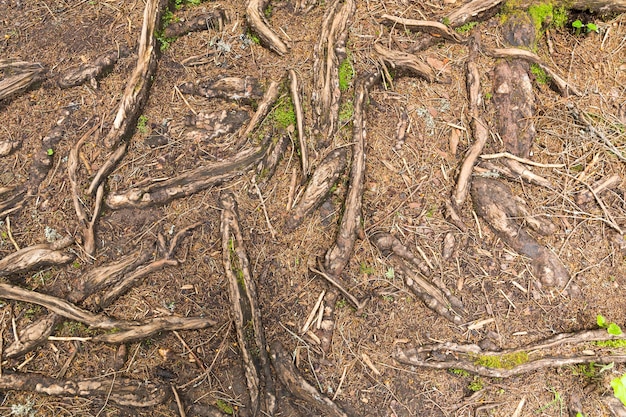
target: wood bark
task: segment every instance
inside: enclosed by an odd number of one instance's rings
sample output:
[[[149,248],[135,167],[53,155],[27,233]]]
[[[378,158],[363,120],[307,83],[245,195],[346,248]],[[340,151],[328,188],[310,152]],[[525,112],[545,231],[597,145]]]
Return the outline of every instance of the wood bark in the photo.
[[[269,112],[279,95],[279,89],[282,82],[271,81],[263,97],[259,103],[256,111],[250,120],[246,128],[241,130],[239,134],[239,139],[245,139],[262,121]]]
[[[57,83],[61,89],[65,89],[80,85],[88,81],[92,84],[93,87],[97,87],[97,80],[111,70],[120,58],[124,58],[130,55],[130,51],[126,46],[121,46],[120,48],[106,52],[98,56],[90,63],[80,65],[69,69],[63,72],[59,77]]]
[[[257,297],[256,285],[251,273],[248,257],[244,247],[243,238],[239,224],[236,200],[232,194],[224,193],[219,200],[222,209],[221,222],[222,248],[222,257],[225,274],[228,280],[232,314],[233,313],[239,347],[241,351],[250,402],[251,415],[255,416],[264,411],[272,416],[276,409],[276,397],[274,384],[269,366],[268,348]]]
[[[19,94],[33,87],[45,79],[45,69],[42,64],[33,62],[17,61],[9,59],[0,59],[0,70],[4,76],[0,80],[0,101]]]
[[[308,144],[305,137],[304,124],[304,116],[300,98],[300,94],[297,76],[294,70],[289,70],[290,84],[290,91],[296,117],[296,128],[298,136],[301,161],[303,182],[309,176],[309,172]]]
[[[351,415],[342,410],[338,405],[322,394],[312,385],[305,380],[298,371],[293,364],[291,356],[285,350],[280,342],[276,340],[271,347],[271,357],[273,365],[277,375],[281,382],[289,391],[293,395],[315,409],[322,415],[329,417],[347,417]]]
[[[11,275],[50,265],[62,265],[72,262],[76,257],[72,254],[68,254],[62,250],[68,247],[75,242],[72,236],[68,236],[49,244],[40,244],[27,247],[13,253],[5,257],[0,260],[0,277]]]
[[[191,32],[196,32],[211,29],[221,30],[221,29],[226,19],[225,11],[221,9],[215,9],[208,13],[203,13],[191,17],[185,20],[170,23],[164,30],[164,37],[169,38],[177,38],[185,35]]]
[[[440,22],[432,21],[408,19],[387,14],[383,14],[380,18],[383,24],[390,26],[396,26],[416,32],[424,32],[457,43],[464,43],[468,40],[449,27]]]
[[[110,378],[79,380],[61,380],[33,373],[10,373],[4,372],[0,378],[0,390],[18,390],[56,396],[72,397],[77,396],[89,398],[94,396],[105,398],[120,405],[140,408],[157,406],[166,400],[169,392],[164,386],[150,382],[134,380],[118,377]]]
[[[207,79],[194,82],[187,82],[179,86],[180,91],[184,93],[204,97],[210,99],[219,99],[240,101],[248,103],[261,99],[264,94],[257,79],[252,77],[224,77],[217,80]]]
[[[421,61],[416,55],[400,51],[392,50],[385,47],[378,43],[374,43],[374,51],[382,58],[384,62],[394,68],[408,72],[424,79],[430,82],[434,82],[436,79],[435,71],[427,64]]]
[[[289,47],[270,27],[264,15],[264,11],[267,1],[265,0],[249,0],[246,9],[246,18],[251,30],[259,36],[261,43],[267,46],[271,50],[282,56],[283,55],[289,52]]]

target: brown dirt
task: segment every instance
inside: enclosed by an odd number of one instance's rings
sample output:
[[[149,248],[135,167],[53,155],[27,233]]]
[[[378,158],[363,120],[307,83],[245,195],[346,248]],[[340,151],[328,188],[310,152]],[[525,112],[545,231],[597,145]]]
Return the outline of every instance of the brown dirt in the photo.
[[[532,159],[542,163],[562,163],[564,168],[535,168],[556,185],[554,190],[509,181],[515,193],[526,200],[534,214],[551,218],[560,230],[539,240],[557,253],[582,291],[574,300],[548,288],[538,290],[527,261],[498,240],[483,222],[477,227],[469,201],[461,210],[470,230],[462,233],[444,218],[445,199],[451,194],[460,160],[471,142],[465,85],[466,46],[442,43],[421,53],[421,57],[443,63],[450,83],[433,83],[398,75],[391,86],[373,88],[367,115],[368,128],[366,190],[363,198],[365,235],[381,230],[395,235],[415,253],[418,245],[443,281],[464,301],[468,322],[492,318],[492,323],[475,330],[453,325],[416,301],[398,274],[368,240],[359,240],[343,277],[357,296],[370,300],[359,314],[342,301],[337,304],[333,345],[327,354],[298,334],[326,282],[309,272],[333,241],[347,184],[347,173],[326,204],[293,233],[283,232],[291,173],[299,164],[291,146],[263,194],[270,221],[278,233],[273,240],[249,176],[154,209],[105,211],[98,224],[96,261],[90,261],[76,245],[77,262],[67,267],[52,267],[19,277],[22,284],[42,292],[64,295],[81,273],[153,244],[159,232],[167,236],[197,221],[203,222],[175,253],[182,266],[156,272],[105,311],[112,317],[134,319],[171,314],[212,317],[221,324],[206,330],[179,333],[211,372],[189,385],[201,372],[174,334],[162,334],[128,346],[128,359],[119,372],[111,368],[116,348],[88,343],[50,342],[31,353],[21,371],[57,375],[74,348],[79,350],[65,378],[93,378],[110,374],[140,380],[159,379],[158,367],[170,371],[186,406],[227,402],[237,410],[245,400],[245,385],[234,329],[230,326],[228,293],[221,263],[218,198],[221,188],[235,192],[268,340],[280,339],[289,351],[299,353],[298,369],[321,391],[364,416],[469,416],[480,406],[491,405],[476,415],[510,416],[522,398],[527,400],[521,415],[565,415],[573,394],[580,395],[585,416],[609,415],[599,397],[606,393],[607,381],[583,376],[578,368],[549,369],[503,381],[408,367],[391,358],[397,346],[418,345],[436,341],[477,342],[486,339],[503,348],[518,346],[561,332],[594,327],[598,313],[623,326],[626,315],[625,241],[606,222],[606,213],[593,203],[579,208],[573,198],[586,188],[575,177],[588,166],[589,183],[612,174],[626,175],[624,165],[571,117],[566,105],[572,103],[594,115],[593,121],[620,149],[625,145],[626,17],[614,16],[598,23],[603,33],[577,37],[567,29],[551,31],[555,52],[549,55],[545,37],[538,40],[537,54],[585,94],[564,99],[545,85],[535,82],[537,132]],[[227,75],[257,77],[264,86],[293,67],[303,84],[306,122],[309,127],[313,53],[325,7],[323,1],[306,14],[294,13],[290,2],[273,2],[269,23],[290,38],[292,51],[283,58],[246,39],[244,1],[209,2],[175,11],[180,18],[221,6],[230,20],[221,31],[210,30],[181,37],[162,53],[146,108],[148,131],[133,134],[129,152],[108,181],[109,191],[123,190],[149,178],[167,178],[233,152],[217,143],[189,142],[182,133],[189,108],[174,88],[184,82]],[[86,85],[62,91],[49,82],[18,97],[0,103],[0,138],[23,138],[22,148],[0,161],[0,188],[24,182],[41,137],[53,126],[62,107],[79,104],[54,155],[54,166],[41,186],[39,196],[10,218],[13,236],[20,247],[44,242],[46,226],[65,236],[80,230],[68,188],[66,157],[74,143],[88,130],[93,116],[109,126],[135,61],[132,56],[122,59],[96,89]],[[107,0],[73,2],[0,0],[0,56],[44,63],[52,76],[118,45],[136,46],[142,20],[143,2]],[[348,45],[357,75],[377,68],[371,47],[376,39],[388,39],[390,33],[376,19],[383,13],[438,20],[459,5],[436,1],[422,5],[399,0],[360,1],[349,29]],[[178,415],[173,401],[148,411],[122,409],[101,399],[57,398],[4,391],[0,414],[11,414],[11,405],[31,403],[37,415],[67,416]],[[478,57],[485,102],[483,113],[493,133],[484,154],[503,150],[496,133],[495,110],[489,99],[494,59]],[[5,346],[13,340],[10,317],[16,317],[18,329],[37,318],[44,310],[22,303],[2,303]],[[621,228],[626,228],[626,206],[623,186],[602,195],[606,209]],[[252,111],[250,105],[185,96],[193,110],[207,112],[236,108]],[[502,40],[497,16],[475,27],[486,46],[500,47]],[[92,169],[98,168],[108,153],[101,144],[88,141],[82,150]],[[217,50],[218,43],[231,46],[206,65],[186,68],[183,59]],[[404,108],[412,123],[405,144],[395,150],[396,125]],[[290,405],[283,391],[281,415],[315,415],[297,400]],[[396,29],[392,44],[408,49],[419,36]],[[450,231],[456,238],[455,254],[448,262],[442,258],[443,238]],[[90,330],[67,321],[55,335],[86,336]],[[169,123],[168,143],[150,148],[148,137],[161,130]],[[1,219],[0,258],[15,251]],[[333,138],[332,148],[352,141],[349,122]],[[454,125],[463,127],[456,155],[448,147]],[[3,369],[14,369],[27,358],[4,361]],[[324,149],[312,154],[313,168],[326,155]],[[366,353],[381,374],[377,376],[362,359]],[[90,179],[81,165],[83,190]],[[625,369],[616,365],[609,375],[621,375]],[[167,359],[158,353],[165,348],[173,353]]]

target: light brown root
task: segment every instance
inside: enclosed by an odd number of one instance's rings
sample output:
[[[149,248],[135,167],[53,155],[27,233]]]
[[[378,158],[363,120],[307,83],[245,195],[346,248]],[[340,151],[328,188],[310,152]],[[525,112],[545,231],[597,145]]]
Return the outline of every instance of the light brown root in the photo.
[[[568,97],[570,92],[578,96],[582,96],[582,94],[579,90],[559,76],[554,70],[549,67],[535,54],[527,50],[515,48],[505,48],[501,49],[486,49],[484,52],[488,55],[495,58],[513,58],[522,59],[530,63],[534,63],[543,69],[551,78],[555,86],[563,97]]]
[[[297,131],[299,142],[300,156],[301,154],[302,173],[303,183],[309,174],[308,144],[305,138],[304,125],[304,116],[301,103],[297,76],[294,70],[289,70],[290,81],[290,88],[292,101],[296,117],[297,126]]]
[[[191,32],[197,32],[212,29],[221,30],[226,20],[226,16],[224,10],[220,9],[215,9],[208,13],[203,13],[189,18],[185,20],[170,23],[164,30],[164,38],[177,38],[185,35]]]
[[[542,284],[563,290],[572,295],[577,294],[579,290],[575,283],[570,283],[570,277],[569,273],[558,257],[545,246],[541,245],[522,228],[516,219],[524,218],[524,212],[508,187],[499,181],[480,177],[474,177],[472,183],[472,197],[476,214],[484,219],[501,239],[516,251],[527,256],[532,259],[532,271]]]
[[[122,46],[118,49],[106,52],[95,58],[93,62],[69,69],[59,76],[58,83],[59,87],[63,89],[77,86],[89,81],[93,87],[97,87],[97,80],[110,71],[120,58],[124,58],[130,55],[129,48]]]
[[[455,206],[459,208],[463,205],[469,192],[469,185],[473,168],[481,152],[489,137],[487,126],[480,116],[480,110],[482,102],[482,94],[480,90],[480,73],[474,59],[478,47],[477,42],[473,42],[471,49],[470,58],[467,64],[467,86],[469,102],[470,104],[469,109],[471,120],[471,125],[474,138],[474,142],[467,152],[462,163],[458,176],[456,185],[452,199]]]
[[[496,12],[503,0],[472,0],[453,12],[447,16],[446,20],[449,25],[454,28],[462,25],[472,20],[480,20],[483,15]]]
[[[240,77],[224,77],[217,80],[208,79],[195,82],[189,82],[182,84],[178,87],[182,93],[204,97],[210,99],[221,99],[239,101],[246,103],[250,103],[262,98],[263,94],[261,87],[257,79],[252,77],[238,78]]]
[[[262,44],[266,46],[271,50],[282,56],[289,52],[289,46],[279,38],[277,34],[270,28],[263,11],[267,2],[266,0],[249,0],[246,9],[246,18],[251,30],[259,36]]]
[[[232,194],[224,193],[219,200],[222,210],[221,220],[222,254],[224,270],[229,283],[229,290],[232,312],[237,333],[237,339],[241,351],[249,396],[251,415],[258,415],[262,410],[271,415],[276,411],[276,397],[273,380],[269,366],[268,348],[266,344],[264,330],[258,303],[256,288],[250,269],[248,257],[243,244],[243,238],[239,224],[236,200]]]
[[[249,119],[249,113],[245,110],[228,110],[224,109],[209,113],[199,112],[196,114],[191,113],[185,119],[185,137],[189,142],[196,143],[202,142],[222,147],[231,147],[231,142],[222,143],[216,141],[215,139],[237,132]]]
[[[258,186],[261,190],[265,187],[273,176],[280,161],[283,157],[286,150],[291,141],[289,135],[284,134],[279,136],[275,143],[270,144],[270,148],[263,159],[258,164],[256,168],[256,173],[258,177]]]
[[[313,173],[299,201],[292,211],[285,224],[286,229],[290,231],[298,227],[306,217],[320,205],[328,195],[333,186],[337,183],[347,166],[347,149],[343,147],[334,150],[327,155]]]
[[[498,378],[507,378],[549,367],[560,367],[568,365],[585,364],[593,362],[607,364],[612,362],[621,363],[626,362],[626,355],[619,355],[603,354],[603,349],[592,344],[597,341],[618,340],[626,339],[625,335],[615,336],[611,335],[604,329],[561,334],[545,340],[518,348],[494,352],[482,349],[476,344],[465,344],[445,343],[433,345],[427,345],[416,348],[404,349],[398,349],[394,357],[399,362],[410,365],[438,369],[462,369],[482,376]],[[595,355],[579,355],[581,344],[589,344]],[[559,355],[563,355],[563,350],[569,349],[571,355],[563,356],[555,356],[550,349],[558,346]],[[499,362],[503,365],[498,368],[481,365],[481,362]],[[488,361],[491,356],[496,361]],[[569,348],[562,347],[569,343]]]
[[[239,134],[239,139],[245,139],[262,121],[269,112],[278,98],[281,82],[271,81],[263,97],[259,103],[256,111],[248,123],[245,129],[241,130]]]
[[[54,313],[48,313],[48,314],[27,326],[19,332],[17,341],[16,339],[8,346],[4,349],[3,354],[5,358],[10,358],[19,357],[45,343],[54,330],[57,323],[59,324],[61,317]]]
[[[338,69],[341,62],[346,58],[345,45],[348,33],[348,21],[355,12],[355,0],[342,1],[336,0],[328,8],[325,14],[318,43],[315,47],[315,57],[313,67],[313,88],[312,99],[313,115],[315,126],[315,132],[320,135],[323,143],[318,145],[325,146],[335,131],[337,124],[340,98],[341,94],[339,87]]]
[[[54,125],[41,140],[41,148],[35,152],[32,158],[33,160],[29,172],[27,181],[10,190],[2,194],[9,194],[0,199],[0,218],[4,218],[5,216],[22,208],[26,202],[26,199],[37,195],[39,191],[39,187],[48,174],[53,165],[55,155],[54,151],[59,143],[65,135],[64,126],[74,109],[73,107],[69,107],[63,109],[59,118]]]
[[[74,242],[73,236],[68,236],[49,244],[40,244],[24,248],[5,257],[0,260],[0,277],[14,274],[50,265],[63,265],[73,261],[75,256],[62,251]]]
[[[0,71],[4,76],[0,81],[0,101],[12,96],[17,95],[31,88],[45,79],[45,68],[39,63],[35,63],[20,61],[16,61],[9,59],[0,59]]]
[[[385,255],[392,254],[398,270],[403,272],[405,283],[417,297],[421,299],[428,308],[445,318],[456,324],[461,324],[463,321],[461,316],[464,312],[462,302],[451,293],[449,289],[442,285],[433,284],[413,271],[403,260],[407,261],[418,268],[425,275],[430,275],[430,270],[425,263],[416,257],[398,239],[391,235],[386,233],[377,233],[370,238],[371,242]]]
[[[434,70],[430,66],[423,62],[415,55],[399,51],[392,50],[385,47],[378,43],[373,45],[375,51],[382,59],[382,60],[393,68],[397,68],[418,76],[430,82],[434,82],[436,79],[436,75]]]
[[[380,18],[382,23],[388,26],[398,26],[403,29],[407,29],[414,32],[422,32],[437,36],[456,43],[464,43],[468,40],[462,36],[457,32],[442,23],[434,21],[416,20],[403,18],[387,14],[383,14]]]
[[[4,373],[0,378],[0,389],[24,391],[56,396],[73,397],[77,396],[89,398],[94,397],[102,397],[122,406],[137,407],[153,407],[164,402],[168,397],[166,388],[158,384],[118,377],[109,378],[78,380],[61,380],[34,373]]]
[[[591,190],[586,190],[580,193],[576,198],[576,203],[580,205],[588,203],[595,200],[598,195],[605,191],[613,189],[619,186],[623,182],[619,174],[613,174],[615,175],[608,176],[601,179],[591,186]]]
[[[107,206],[114,210],[125,208],[143,208],[155,205],[163,205],[175,199],[185,197],[232,179],[242,175],[253,166],[259,162],[265,153],[267,145],[265,146],[247,149],[236,155],[231,159],[216,163],[207,164],[165,181],[157,182],[150,185],[138,188],[132,188],[126,192],[109,194],[106,200]]]
[[[552,182],[545,178],[536,174],[523,164],[512,160],[505,160],[501,164],[488,161],[481,161],[479,165],[473,168],[480,175],[486,175],[490,172],[502,175],[513,181],[517,181],[521,179],[529,183],[538,185],[550,189],[554,189]]]
[[[306,381],[300,374],[293,364],[291,356],[285,350],[280,342],[276,340],[271,347],[271,355],[272,363],[277,375],[281,382],[289,391],[293,395],[315,409],[322,415],[330,417],[347,417],[350,415],[343,411],[338,405],[322,394],[313,386]]]
[[[145,6],[141,34],[139,40],[137,64],[127,84],[111,129],[104,139],[104,143],[107,148],[116,148],[96,174],[89,187],[89,193],[94,194],[100,185],[113,170],[125,154],[128,144],[129,137],[134,131],[139,114],[147,99],[157,64],[157,57],[155,32],[157,28],[161,12],[165,7],[165,0],[147,0]]]
[[[119,331],[112,333],[104,333],[92,338],[92,341],[115,344],[127,343],[145,339],[161,332],[183,330],[195,330],[202,329],[213,326],[217,323],[213,320],[205,317],[183,317],[170,316],[166,317],[160,317],[147,320],[143,322],[138,322]]]

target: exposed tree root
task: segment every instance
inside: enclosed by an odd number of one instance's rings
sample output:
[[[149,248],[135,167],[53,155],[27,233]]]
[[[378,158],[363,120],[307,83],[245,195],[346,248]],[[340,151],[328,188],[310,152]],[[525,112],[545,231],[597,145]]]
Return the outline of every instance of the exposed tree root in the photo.
[[[39,63],[35,63],[20,61],[15,61],[8,59],[0,59],[0,70],[4,76],[0,81],[0,101],[23,92],[29,89],[45,79],[45,68]]]
[[[561,95],[567,97],[570,92],[578,96],[582,96],[582,94],[579,90],[562,78],[553,70],[545,64],[543,62],[537,55],[527,50],[515,48],[507,48],[503,49],[486,49],[484,52],[488,55],[495,58],[518,58],[536,64],[548,74]]]
[[[304,125],[304,116],[301,103],[297,76],[294,70],[289,70],[291,96],[297,123],[296,129],[298,135],[302,169],[302,173],[303,183],[308,176],[309,172],[308,144],[305,138]]]
[[[157,52],[155,34],[159,21],[161,12],[165,7],[165,0],[147,0],[144,11],[142,28],[139,40],[137,64],[127,84],[111,129],[104,139],[104,144],[109,148],[116,148],[96,174],[89,187],[89,193],[94,194],[100,185],[113,170],[125,154],[128,144],[129,137],[134,131],[138,117],[148,97],[157,62]]]
[[[486,221],[500,238],[516,251],[532,258],[532,271],[542,284],[564,290],[573,295],[579,291],[577,286],[570,282],[570,275],[557,256],[544,246],[535,241],[520,225],[516,219],[523,219],[527,214],[516,201],[510,189],[504,184],[496,180],[474,176],[472,183],[472,196],[476,213]],[[534,219],[528,218],[532,223]]]
[[[64,108],[61,112],[61,116],[56,123],[41,141],[41,148],[32,156],[33,160],[29,172],[28,178],[26,182],[10,190],[0,193],[4,197],[0,201],[0,216],[2,218],[11,213],[19,210],[23,207],[27,199],[34,196],[38,193],[40,185],[48,174],[53,165],[54,155],[54,151],[57,145],[64,136],[65,132],[63,127],[74,109],[72,108]]]
[[[269,112],[279,95],[279,89],[282,82],[271,81],[263,97],[259,103],[256,111],[250,120],[246,128],[241,130],[238,137],[241,139],[247,138],[250,133],[258,126]]]
[[[97,88],[97,80],[110,71],[120,58],[124,58],[130,55],[130,51],[126,46],[122,46],[118,49],[106,52],[95,58],[93,62],[81,65],[67,70],[59,76],[58,82],[59,88],[69,88],[80,85],[88,81],[91,83],[92,87]]]
[[[289,231],[293,230],[299,226],[306,217],[322,203],[329,193],[332,188],[338,181],[345,170],[347,165],[347,147],[336,149],[329,153],[315,170],[306,186],[304,193],[286,221],[285,226]]]
[[[164,30],[163,34],[165,38],[177,38],[185,35],[191,32],[196,32],[211,29],[221,30],[226,19],[224,10],[220,9],[215,9],[208,13],[204,13],[191,17],[188,19],[170,23]]]
[[[257,79],[252,77],[238,78],[240,77],[225,77],[214,81],[210,79],[194,82],[188,82],[180,85],[179,88],[181,92],[211,99],[222,99],[240,101],[247,103],[261,99],[263,92],[261,87]]]
[[[399,26],[403,29],[407,29],[414,32],[424,32],[457,43],[464,43],[468,40],[449,27],[440,22],[408,19],[387,14],[383,14],[380,18],[383,24],[390,26]]]
[[[488,172],[500,174],[514,181],[517,181],[521,179],[529,183],[538,185],[550,189],[554,189],[552,182],[545,178],[538,175],[531,171],[523,164],[516,161],[507,160],[502,162],[502,164],[489,161],[481,161],[479,166],[475,167],[475,171],[482,175]]]
[[[54,330],[56,325],[60,322],[61,318],[60,316],[54,313],[49,313],[46,315],[22,329],[18,334],[18,339],[14,341],[4,349],[2,353],[5,358],[10,358],[19,357],[45,343]]]
[[[258,185],[262,190],[273,176],[279,163],[283,156],[288,146],[291,142],[290,137],[286,134],[277,133],[280,135],[276,141],[277,142],[271,144],[270,147],[263,158],[258,164],[256,168],[256,173],[258,177]]]
[[[0,378],[0,390],[17,390],[57,396],[72,397],[77,396],[90,398],[95,397],[105,398],[120,405],[134,407],[152,407],[162,403],[167,399],[169,391],[162,385],[149,382],[116,377],[112,378],[77,380],[61,380],[33,373],[4,373]]]
[[[277,34],[270,28],[264,14],[265,7],[268,1],[266,0],[249,0],[246,9],[246,18],[251,30],[259,36],[261,43],[267,46],[267,47],[281,56],[289,52],[289,46],[279,38]]]
[[[617,187],[622,183],[622,179],[618,173],[610,176],[601,179],[591,186],[589,190],[585,190],[576,196],[576,203],[580,205],[588,203],[597,199],[599,194],[605,191],[613,189]]]
[[[385,255],[395,255],[393,260],[398,270],[402,271],[404,275],[404,280],[406,284],[417,297],[423,301],[425,305],[433,311],[457,325],[463,322],[461,314],[464,314],[463,306],[460,300],[456,297],[440,282],[434,284],[413,271],[403,260],[405,260],[417,267],[423,273],[428,274],[430,271],[423,261],[416,258],[398,239],[391,235],[386,233],[378,233],[373,235],[370,239],[375,246]]]
[[[337,125],[340,96],[338,69],[340,64],[346,57],[345,45],[348,33],[348,21],[355,12],[355,0],[336,0],[328,8],[325,14],[319,42],[315,48],[315,58],[313,68],[313,82],[312,105],[314,113],[316,135],[321,135],[322,144],[317,144],[316,147],[325,146],[329,139],[334,133]]]
[[[165,181],[154,183],[150,185],[138,188],[134,188],[122,193],[111,193],[106,199],[107,206],[113,210],[132,207],[142,208],[154,205],[163,205],[174,199],[185,197],[232,179],[243,174],[261,159],[265,153],[267,145],[248,149],[241,152],[231,159],[215,163],[207,164]]]
[[[378,43],[375,43],[374,48],[375,52],[388,64],[393,68],[397,68],[418,76],[430,82],[434,82],[436,79],[436,75],[434,70],[430,66],[423,62],[415,55],[399,51],[392,50],[385,47]]]
[[[256,285],[251,274],[248,257],[243,244],[243,238],[239,224],[236,200],[233,195],[224,193],[219,200],[222,208],[221,223],[223,265],[229,284],[231,307],[234,318],[238,342],[242,355],[250,403],[251,415],[258,415],[262,410],[272,416],[276,409],[276,397],[274,385],[269,365],[268,348],[266,342],[256,290]]]
[[[291,356],[285,350],[280,342],[276,341],[271,345],[271,357],[274,368],[278,377],[284,386],[296,397],[315,409],[322,415],[330,417],[347,417],[350,415],[343,410],[335,403],[321,393],[303,378],[293,364]]]
[[[626,12],[626,0],[575,0],[565,3],[567,7],[576,10],[587,10],[601,14],[614,13],[622,13]],[[534,3],[527,0],[519,2],[518,7],[522,8],[526,8]]]
[[[0,277],[11,275],[50,265],[63,265],[73,261],[75,256],[62,251],[74,242],[73,236],[67,236],[50,244],[40,244],[24,248],[1,259],[0,262]]]
[[[549,367],[561,367],[567,365],[591,363],[622,363],[626,362],[626,355],[618,355],[604,354],[598,351],[604,349],[593,344],[594,342],[614,340],[626,340],[626,335],[615,336],[611,335],[604,329],[560,334],[548,339],[519,348],[496,351],[483,350],[476,344],[467,344],[445,343],[408,349],[398,349],[394,357],[399,362],[415,366],[438,369],[462,369],[482,376],[498,378],[507,378]],[[562,346],[566,344],[570,345],[569,350],[572,354],[567,356],[552,356],[550,348]],[[581,344],[591,344],[588,350],[594,354],[583,355],[579,354]]]
[[[489,14],[496,13],[499,6],[502,2],[502,0],[472,0],[450,14],[445,19],[451,27],[455,28],[464,24],[472,20],[478,20],[482,19],[484,15]]]
[[[196,114],[191,114],[186,118],[185,123],[187,128],[185,135],[191,142],[196,143],[205,142],[214,143],[214,139],[237,132],[249,119],[249,115],[247,111],[243,110],[224,110],[208,113],[200,112]]]

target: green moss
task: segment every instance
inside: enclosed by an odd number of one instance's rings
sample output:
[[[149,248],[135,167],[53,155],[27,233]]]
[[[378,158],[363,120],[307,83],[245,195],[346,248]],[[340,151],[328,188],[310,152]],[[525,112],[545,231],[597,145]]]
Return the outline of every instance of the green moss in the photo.
[[[353,102],[350,100],[347,101],[342,103],[339,110],[339,121],[343,123],[350,121],[352,118],[354,113],[354,109]]]
[[[447,26],[450,26],[450,19],[448,17],[445,17],[442,19],[442,23]]]
[[[472,21],[473,22],[469,22],[455,29],[458,33],[465,34],[467,34],[473,28],[478,24],[478,22]]]
[[[219,399],[216,402],[216,407],[222,412],[228,415],[232,415],[234,414],[234,410],[232,406],[227,402],[223,400]]]
[[[528,13],[535,27],[536,33],[540,33],[544,25],[548,25],[552,23],[553,17],[553,5],[546,3],[540,3],[528,7]]]
[[[547,84],[550,82],[550,78],[548,74],[537,64],[532,63],[530,67],[531,72],[535,77],[537,83],[542,84]]]
[[[253,42],[258,45],[260,45],[261,42],[260,39],[257,34],[249,30],[248,29],[247,36],[252,42]]]
[[[468,389],[473,392],[477,392],[482,390],[484,387],[482,380],[478,377],[475,377],[472,382],[471,381],[468,385]]]
[[[142,134],[146,134],[148,130],[147,127],[148,117],[144,115],[140,115],[138,119],[137,124],[137,131]]]
[[[615,340],[596,341],[595,344],[600,347],[615,348],[625,348],[626,346],[626,340],[624,339],[618,339],[616,340]]]
[[[278,104],[274,109],[272,117],[277,127],[285,129],[291,125],[296,125],[296,120],[295,109],[294,109],[292,101],[290,97],[284,97]]]
[[[521,364],[528,362],[528,352],[523,351],[508,354],[498,355],[480,355],[472,356],[472,359],[476,365],[479,365],[490,368],[505,369],[511,369]]]
[[[455,375],[463,377],[467,377],[471,375],[470,374],[468,371],[461,369],[449,369],[449,373],[450,372]]]
[[[352,66],[350,53],[348,51],[348,56],[344,59],[340,65],[338,70],[339,84],[339,88],[341,92],[347,91],[351,85],[353,79],[355,74],[353,66]]]

